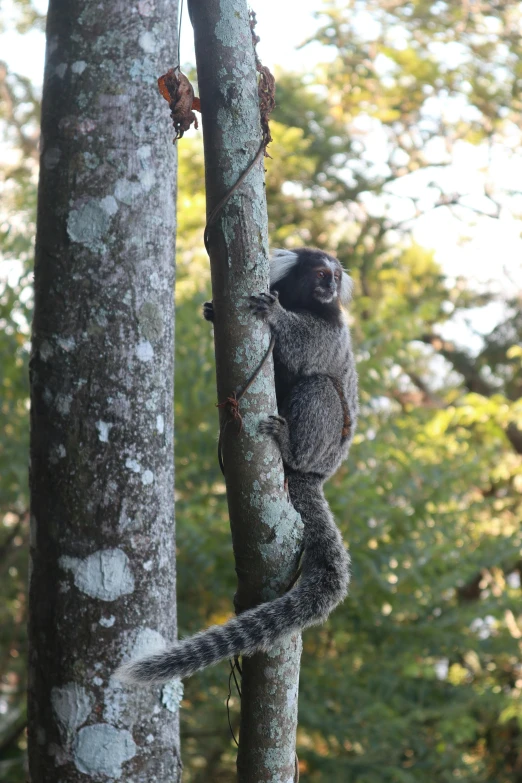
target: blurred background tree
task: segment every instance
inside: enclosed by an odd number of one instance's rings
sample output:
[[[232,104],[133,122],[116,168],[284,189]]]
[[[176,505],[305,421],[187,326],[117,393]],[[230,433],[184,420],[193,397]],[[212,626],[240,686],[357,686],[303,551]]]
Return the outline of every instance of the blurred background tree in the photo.
[[[520,3],[330,1],[319,6],[314,51],[323,54],[303,73],[279,72],[267,182],[272,246],[319,245],[336,253],[353,276],[356,289],[350,312],[359,364],[362,410],[359,429],[349,462],[329,484],[328,495],[353,556],[351,596],[325,627],[305,633],[297,749],[303,781],[390,783],[461,780],[505,783],[522,780],[522,622],[521,597],[522,553],[522,348],[520,257],[521,178],[522,8]],[[23,782],[26,539],[27,535],[27,326],[31,302],[29,274],[34,226],[38,98],[29,81],[0,70],[1,121],[4,138],[0,170],[3,197],[0,215],[0,408],[2,439],[0,447],[0,777],[11,783]],[[211,286],[202,240],[204,204],[201,138],[193,134],[180,141],[176,412],[179,625],[182,636],[229,617],[235,581],[224,490],[217,464],[212,340],[199,312]],[[182,739],[187,782],[234,781],[235,750],[226,719],[227,667],[221,666],[187,680],[182,712]],[[477,254],[477,267],[462,276],[455,248],[490,241],[499,241],[497,252]],[[28,1],[16,3],[23,30],[41,22]],[[237,696],[232,695],[231,723],[237,725]]]

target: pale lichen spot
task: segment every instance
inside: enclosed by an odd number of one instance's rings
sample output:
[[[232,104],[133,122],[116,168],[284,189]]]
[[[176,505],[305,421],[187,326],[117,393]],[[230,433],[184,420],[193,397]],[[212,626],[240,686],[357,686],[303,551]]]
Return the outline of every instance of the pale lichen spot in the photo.
[[[69,414],[72,401],[71,395],[63,394],[58,394],[56,401],[56,408],[60,414],[64,416]]]
[[[102,627],[109,628],[113,626],[115,622],[115,616],[111,615],[108,618],[104,617],[100,618],[99,623]]]
[[[73,336],[67,337],[58,337],[56,340],[57,345],[63,350],[69,353],[73,351],[76,347],[76,342]]]
[[[149,31],[145,31],[140,35],[138,40],[139,44],[143,51],[150,53],[155,52],[156,48],[156,40],[153,34]]]
[[[50,460],[51,464],[57,464],[61,459],[65,458],[66,454],[66,450],[64,444],[58,444],[57,446],[53,446],[50,451]]]
[[[85,119],[77,122],[75,127],[78,132],[82,134],[90,134],[95,130],[97,126],[96,122],[89,118],[85,118]]]
[[[68,742],[76,730],[86,721],[90,714],[95,703],[94,697],[82,686],[77,683],[70,682],[61,687],[53,687],[51,691],[51,703],[59,728],[62,741]]]
[[[100,160],[97,155],[89,151],[83,153],[83,157],[86,167],[91,170],[95,170],[100,164]]]
[[[112,217],[102,205],[100,201],[93,199],[78,208],[71,211],[67,221],[67,231],[69,236],[72,241],[83,245],[95,252],[104,248],[102,241],[107,235],[110,228]]]
[[[92,681],[94,685],[98,686],[102,686],[103,684],[103,680],[101,677],[97,676],[95,676]]]
[[[144,192],[149,192],[155,184],[156,179],[154,171],[151,169],[146,169],[139,174],[139,180]]]
[[[262,438],[261,434],[259,432],[259,423],[262,417],[258,414],[246,412],[243,417],[243,429],[246,434],[251,437],[254,441],[261,442]]]
[[[60,567],[73,573],[75,585],[80,591],[92,597],[107,601],[113,601],[124,595],[134,592],[134,578],[130,570],[129,560],[126,554],[120,549],[109,549],[96,552],[84,559],[63,556],[59,560]]]
[[[57,78],[63,79],[68,67],[68,63],[62,63],[55,67],[55,74],[59,77]]]
[[[138,158],[143,165],[146,161],[150,159],[151,155],[151,145],[143,145],[137,149],[137,154]]]
[[[165,638],[156,630],[149,628],[139,629],[139,631],[132,648],[131,659],[143,657],[164,650],[166,646]]]
[[[140,514],[138,512],[137,517],[129,516],[127,512],[127,503],[124,498],[121,504],[121,509],[118,522],[119,528],[121,532],[138,530],[141,526]],[[133,546],[133,540],[131,537],[130,542]]]
[[[183,698],[184,689],[183,682],[179,679],[176,678],[164,685],[162,689],[162,703],[168,711],[177,714],[181,702]]]
[[[72,72],[76,74],[82,74],[87,67],[87,63],[86,62],[82,60],[78,60],[73,63],[71,67]]]
[[[128,700],[128,693],[125,689],[122,683],[111,675],[108,685],[105,690],[104,695],[104,700],[103,719],[108,723],[119,723],[125,713]]]
[[[42,158],[43,164],[45,169],[50,170],[56,167],[61,157],[61,152],[59,148],[55,147],[49,147],[44,153]]]
[[[122,774],[122,764],[136,756],[137,747],[129,731],[117,728],[109,724],[100,723],[84,727],[78,733],[74,748],[74,762],[77,769],[81,772],[90,776],[96,776],[103,775],[118,780]]]
[[[163,313],[155,302],[145,301],[139,311],[138,316],[141,333],[144,339],[147,340],[153,344],[161,338],[164,332],[165,326]]]
[[[125,463],[125,467],[126,467],[132,471],[132,472],[139,473],[141,472],[141,467],[140,463],[136,460],[134,459],[128,458]]]
[[[101,442],[107,443],[109,440],[109,434],[110,430],[114,425],[110,423],[104,422],[100,420],[95,423],[95,425],[98,431],[98,437]]]
[[[163,415],[159,414],[156,418],[156,427],[159,434],[163,434],[164,432],[164,419]]]
[[[152,484],[154,481],[154,476],[153,472],[149,470],[145,470],[142,476],[141,480],[143,485],[147,486]]]
[[[157,80],[157,66],[155,58],[147,56],[142,59],[135,58],[130,65],[129,74],[132,79],[148,84],[155,84]]]
[[[151,571],[153,566],[153,561],[151,560],[149,560],[145,562],[144,561],[143,566],[144,570],[149,571]]]
[[[154,10],[154,3],[150,0],[140,0],[138,3],[138,11],[141,16],[146,17],[151,16]]]
[[[40,356],[45,363],[53,354],[53,348],[47,340],[44,340],[41,345],[39,350]]]
[[[142,193],[142,184],[136,181],[131,181],[124,178],[118,180],[116,184],[114,194],[116,198],[119,201],[129,206],[131,205],[139,199]]]
[[[116,214],[118,210],[118,204],[116,200],[113,196],[109,195],[100,200],[100,204],[102,208],[106,211],[108,215],[112,216]]]
[[[57,35],[49,38],[47,42],[47,46],[46,59],[48,59],[50,55],[51,55],[55,52],[58,47],[58,37]]]
[[[290,710],[291,709],[297,706],[298,693],[298,683],[294,682],[291,687],[288,688],[286,696],[287,706]]]
[[[144,362],[148,362],[153,359],[154,353],[151,343],[147,340],[139,343],[136,348],[136,354],[139,360]]]

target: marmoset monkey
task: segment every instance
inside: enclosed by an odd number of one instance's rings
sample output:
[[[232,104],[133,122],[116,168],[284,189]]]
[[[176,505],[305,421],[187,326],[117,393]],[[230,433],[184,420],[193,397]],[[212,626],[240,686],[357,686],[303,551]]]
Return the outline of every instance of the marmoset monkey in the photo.
[[[278,416],[271,416],[260,423],[260,431],[274,438],[280,449],[292,504],[300,514],[304,525],[301,576],[295,587],[277,599],[246,611],[221,626],[214,626],[174,645],[166,650],[123,665],[116,674],[120,680],[154,684],[188,676],[223,659],[269,650],[283,637],[312,625],[325,621],[329,614],[346,596],[349,582],[349,557],[323,492],[323,485],[347,456],[354,432],[358,411],[357,377],[348,326],[342,308],[351,299],[352,281],[335,257],[317,249],[301,248],[294,251],[276,250],[271,260],[270,292],[249,297],[251,309],[268,323],[275,339],[274,358]],[[213,304],[205,303],[203,312],[207,320],[213,321]]]

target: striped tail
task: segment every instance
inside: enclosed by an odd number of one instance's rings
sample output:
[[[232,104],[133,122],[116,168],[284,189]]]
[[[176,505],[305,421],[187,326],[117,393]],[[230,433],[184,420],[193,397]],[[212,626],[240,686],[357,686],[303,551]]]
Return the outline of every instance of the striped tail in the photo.
[[[301,579],[295,588],[279,598],[246,611],[221,626],[214,626],[178,643],[166,650],[122,665],[114,676],[125,682],[149,684],[162,684],[174,678],[185,678],[224,659],[270,650],[282,638],[306,627],[324,622],[334,607],[346,597],[349,580],[349,557],[322,491],[322,482],[314,477],[298,474],[289,475],[289,490],[293,505],[300,512],[304,525],[304,548]]]

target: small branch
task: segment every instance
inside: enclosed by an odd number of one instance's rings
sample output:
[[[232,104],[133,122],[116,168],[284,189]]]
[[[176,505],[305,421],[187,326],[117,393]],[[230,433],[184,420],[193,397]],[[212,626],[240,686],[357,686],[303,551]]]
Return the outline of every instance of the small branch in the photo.
[[[397,400],[403,408],[408,405],[412,405],[416,407],[440,409],[447,407],[445,402],[431,391],[427,385],[417,374],[402,367],[403,371],[417,388],[419,391],[406,391],[394,390],[389,394],[393,399]]]
[[[465,384],[469,391],[487,397],[491,396],[498,391],[482,378],[476,368],[469,356],[463,351],[457,349],[453,342],[445,340],[435,334],[424,334],[421,338],[422,342],[431,345],[436,351],[450,362],[457,371],[463,376]]]

